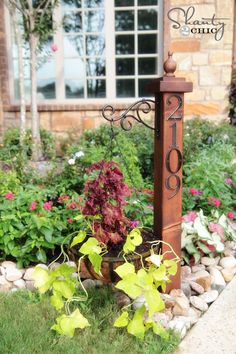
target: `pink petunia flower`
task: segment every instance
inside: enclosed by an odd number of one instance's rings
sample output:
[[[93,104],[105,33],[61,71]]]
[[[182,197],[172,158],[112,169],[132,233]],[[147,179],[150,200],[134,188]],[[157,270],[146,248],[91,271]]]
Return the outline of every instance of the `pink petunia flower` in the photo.
[[[228,211],[226,215],[227,215],[228,218],[233,219],[234,219],[235,215],[236,214],[232,211]]]
[[[209,197],[208,200],[208,204],[212,205],[218,208],[219,206],[220,208],[221,203],[222,202],[218,199],[214,197]]]
[[[193,196],[196,195],[198,196],[202,194],[203,193],[199,190],[194,188],[189,188],[189,193],[193,195]]]
[[[76,209],[77,207],[77,206],[76,202],[72,202],[66,206],[66,209]]]
[[[182,217],[182,221],[187,222],[194,222],[197,216],[196,212],[194,211],[189,211],[187,214]]]
[[[5,199],[12,200],[14,199],[14,194],[11,192],[9,192],[5,194]]]
[[[60,203],[64,201],[65,200],[67,200],[71,198],[67,195],[63,195],[58,197],[58,202]]]
[[[52,201],[48,201],[43,204],[43,208],[46,210],[51,210],[52,206],[53,206],[53,202]]]
[[[139,224],[140,222],[137,220],[132,221],[130,223],[130,227],[132,228],[136,228]]]
[[[225,184],[230,185],[234,182],[233,181],[231,178],[227,178],[224,180]]]
[[[51,49],[54,53],[55,52],[58,50],[58,45],[54,43],[51,45]]]
[[[73,223],[74,220],[72,218],[69,218],[67,219],[68,223],[71,223],[69,224]]]
[[[36,210],[37,206],[37,202],[36,201],[32,201],[29,207],[29,210],[32,211]]]

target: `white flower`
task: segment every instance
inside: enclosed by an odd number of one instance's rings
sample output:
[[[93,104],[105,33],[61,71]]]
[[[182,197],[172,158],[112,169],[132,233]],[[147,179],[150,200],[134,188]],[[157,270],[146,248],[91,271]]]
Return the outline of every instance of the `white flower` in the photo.
[[[83,157],[84,156],[84,152],[83,151],[79,151],[75,153],[75,157],[80,158],[78,157]]]
[[[68,160],[68,164],[70,165],[74,165],[75,163],[75,159],[72,158]]]

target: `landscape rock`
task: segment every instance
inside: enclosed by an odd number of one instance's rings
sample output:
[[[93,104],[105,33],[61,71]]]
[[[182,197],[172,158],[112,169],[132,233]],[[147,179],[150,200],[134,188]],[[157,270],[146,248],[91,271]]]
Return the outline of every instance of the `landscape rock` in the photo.
[[[229,256],[235,257],[236,253],[236,251],[228,248],[226,248],[223,253],[224,253],[224,257],[225,255],[226,257]]]
[[[96,282],[94,280],[90,279],[84,279],[82,283],[85,289],[87,290],[87,289],[96,287]]]
[[[0,292],[6,292],[10,291],[10,290],[12,287],[12,283],[8,282],[5,278],[4,276],[0,276]]]
[[[190,266],[184,265],[186,266],[182,266],[181,269],[181,277],[183,278],[188,275],[191,274],[191,270]]]
[[[139,297],[135,299],[132,305],[133,309],[135,310],[142,307],[144,305],[145,305],[147,309],[147,305],[144,295],[140,295]]]
[[[220,292],[225,288],[226,284],[226,283],[222,274],[217,268],[213,267],[210,269],[210,273],[212,277],[212,289],[214,289]]]
[[[208,307],[207,303],[199,297],[197,296],[191,296],[190,298],[190,302],[192,305],[194,307],[199,310],[203,312],[207,311]]]
[[[58,262],[53,262],[49,267],[50,270],[54,270],[58,268],[61,264]]]
[[[202,286],[204,289],[204,291],[207,291],[211,289],[211,285],[212,279],[211,275],[205,270],[203,270],[195,273],[195,282]]]
[[[201,264],[202,264],[208,267],[209,266],[216,265],[216,262],[214,258],[206,257],[202,257],[201,260]]]
[[[33,280],[32,275],[33,273],[35,268],[31,267],[27,269],[26,269],[25,273],[23,277],[24,280]]]
[[[11,261],[3,261],[1,265],[2,267],[7,268],[16,268],[16,263],[15,263]]]
[[[178,316],[187,316],[190,307],[189,302],[189,300],[185,297],[187,296],[180,296],[175,298],[175,306],[173,308],[173,315]]]
[[[18,280],[22,278],[22,273],[19,269],[15,268],[6,268],[6,272],[5,276],[6,280],[14,282],[12,281],[14,281]]]
[[[120,308],[124,308],[122,307],[130,305],[131,301],[129,297],[127,295],[120,291],[116,291],[114,295],[118,306]]]
[[[167,309],[174,307],[175,303],[175,301],[173,297],[172,297],[168,294],[161,294],[161,296],[163,300],[165,303],[166,310]]]
[[[175,315],[174,320],[182,322],[184,322],[185,325],[187,330],[190,329],[191,325],[191,321],[190,317],[186,316],[176,316]]]
[[[185,326],[185,321],[184,321],[177,319],[174,318],[174,319],[169,322],[168,327],[168,328],[173,330],[179,333],[182,340],[186,334],[187,332],[186,324]]]
[[[197,322],[201,315],[201,311],[193,307],[190,307],[188,314],[188,316],[190,319],[191,325],[195,324]]]
[[[226,269],[222,269],[221,272],[223,276],[225,281],[228,282],[232,280],[234,278],[235,274],[235,268],[224,268]]]
[[[199,284],[195,282],[190,282],[190,285],[192,289],[193,290],[197,293],[199,294],[203,294],[204,292],[204,288]]]
[[[191,295],[191,291],[190,284],[187,282],[182,282],[181,284],[181,288],[183,291],[186,297],[189,298]]]
[[[73,261],[69,261],[65,262],[65,263],[70,266],[75,268],[76,270],[77,268],[77,266],[75,262]]]
[[[169,294],[170,297],[174,299],[177,297],[180,297],[185,296],[183,290],[179,289],[172,289]]]
[[[154,313],[154,315],[152,317],[153,321],[157,323],[160,323],[163,327],[168,328],[169,320],[169,318],[167,314],[163,312],[156,312],[158,313]]]
[[[198,297],[203,300],[208,304],[214,302],[217,298],[219,294],[217,290],[211,290],[207,292],[206,292]]]
[[[195,273],[202,270],[205,270],[205,265],[201,264],[199,264],[192,267],[192,272]]]
[[[236,266],[236,259],[234,257],[230,256],[226,257],[223,257],[220,261],[220,265],[224,268],[232,268]]]
[[[4,267],[2,266],[0,266],[0,275],[5,275],[6,271]]]
[[[26,284],[24,280],[22,279],[20,279],[13,282],[13,283],[16,288],[20,288],[21,289],[26,288]]]
[[[32,280],[27,280],[25,281],[26,285],[26,289],[28,289],[30,291],[35,291],[36,289],[34,286],[34,281]]]

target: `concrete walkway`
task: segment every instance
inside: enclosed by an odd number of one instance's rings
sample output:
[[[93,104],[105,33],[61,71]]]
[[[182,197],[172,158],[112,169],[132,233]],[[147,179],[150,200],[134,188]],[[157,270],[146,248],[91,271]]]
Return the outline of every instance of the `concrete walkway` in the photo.
[[[181,343],[178,349],[174,354],[236,354],[236,276],[227,286],[217,299],[211,306],[209,309],[192,328]]]

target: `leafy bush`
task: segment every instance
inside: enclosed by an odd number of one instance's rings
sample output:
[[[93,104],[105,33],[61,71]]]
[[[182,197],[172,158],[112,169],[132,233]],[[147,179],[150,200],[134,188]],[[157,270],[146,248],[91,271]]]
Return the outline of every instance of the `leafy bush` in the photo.
[[[209,120],[202,119],[198,117],[189,120],[184,123],[184,162],[186,163],[190,162],[193,158],[195,154],[208,147],[218,142],[225,144],[235,145],[236,135],[236,131],[235,127],[230,126],[227,122],[222,122],[217,124]]]
[[[120,129],[114,127],[115,138],[111,139],[111,131],[109,125],[102,125],[99,129],[85,132],[81,137],[79,144],[74,144],[68,148],[66,155],[69,162],[66,166],[61,178],[61,179],[70,181],[71,186],[78,191],[81,191],[85,180],[84,179],[85,171],[91,164],[101,160],[112,160],[118,163],[127,183],[133,187],[143,187],[143,180],[139,168],[137,153],[137,149],[132,141],[128,139],[124,132],[120,132]],[[77,158],[75,153],[79,154],[82,152],[81,156]]]
[[[236,164],[231,164],[234,157],[234,148],[232,145],[221,142],[216,142],[207,148],[203,149],[198,153],[195,153],[192,157],[192,161],[186,162],[183,167],[184,171],[184,178],[183,211],[184,214],[189,210],[202,208],[205,212],[209,212],[211,208],[211,199],[208,198],[216,198],[221,202],[218,206],[223,213],[231,209],[235,209],[236,205]],[[231,183],[227,183],[227,179],[232,181]]]
[[[19,128],[10,128],[5,132],[3,142],[3,146],[0,151],[0,159],[7,161],[10,160],[16,156],[18,156],[21,151],[20,144],[20,132]],[[55,157],[55,144],[54,139],[51,133],[43,129],[40,129],[40,133],[42,144],[42,148],[43,154],[46,159],[51,159]],[[27,129],[25,137],[23,143],[24,147],[24,151],[27,157],[31,157],[32,153],[32,142],[31,129]]]
[[[46,189],[41,189],[37,187],[27,186],[27,188],[19,190],[15,193],[10,191],[0,196],[0,249],[2,257],[14,257],[20,266],[35,262],[47,262],[47,258],[55,251],[55,247],[61,245],[67,235],[75,231],[79,224],[74,222],[74,217],[78,215],[78,211],[81,201],[77,194],[64,195],[57,198],[52,199],[51,191]]]
[[[182,251],[184,260],[189,264],[193,264],[198,263],[202,255],[214,256],[217,253],[223,252],[225,247],[223,243],[227,240],[236,240],[236,224],[232,222],[231,218],[227,218],[223,213],[222,215],[217,211],[212,210],[211,214],[207,217],[204,215],[202,209],[198,213],[191,211],[183,217],[182,228]]]

